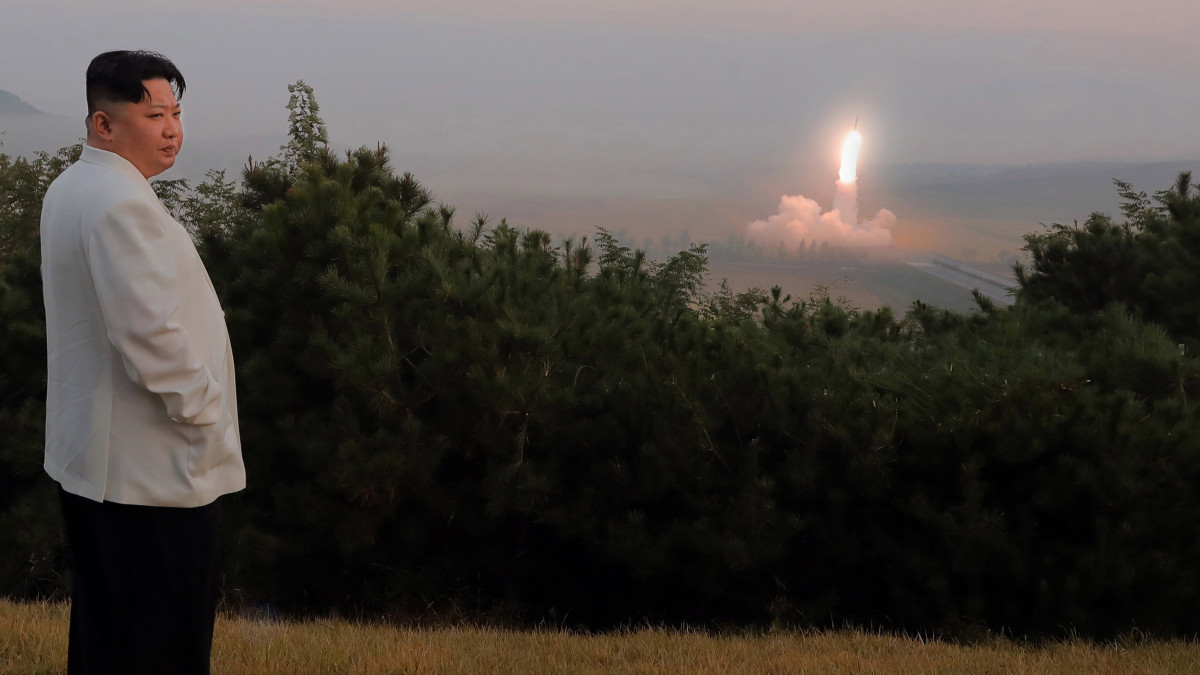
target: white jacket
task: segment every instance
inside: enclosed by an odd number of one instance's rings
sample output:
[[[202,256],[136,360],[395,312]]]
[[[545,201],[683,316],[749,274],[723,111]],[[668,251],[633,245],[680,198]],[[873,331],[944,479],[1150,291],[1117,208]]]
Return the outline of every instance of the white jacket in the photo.
[[[92,500],[151,506],[196,507],[246,487],[238,428],[233,358],[221,307],[206,271],[186,230],[170,216],[140,172],[122,156],[85,145],[80,160],[62,173],[46,191],[41,218],[42,273],[47,324],[48,370],[45,469],[66,491]]]

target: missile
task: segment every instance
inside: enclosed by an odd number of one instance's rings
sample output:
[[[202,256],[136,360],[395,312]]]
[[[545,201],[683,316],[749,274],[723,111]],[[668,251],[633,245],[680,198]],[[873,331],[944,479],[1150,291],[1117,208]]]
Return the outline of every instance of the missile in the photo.
[[[859,115],[856,115],[856,118],[853,129],[856,131],[859,118]]]

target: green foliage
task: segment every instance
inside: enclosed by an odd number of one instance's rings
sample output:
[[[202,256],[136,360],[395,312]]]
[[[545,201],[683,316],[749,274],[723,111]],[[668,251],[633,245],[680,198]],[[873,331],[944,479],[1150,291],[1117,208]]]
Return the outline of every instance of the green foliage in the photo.
[[[1026,248],[1032,256],[1031,270],[1018,267],[1019,298],[1033,301],[1054,299],[1076,312],[1094,312],[1116,302],[1141,318],[1161,325],[1192,352],[1200,347],[1200,315],[1195,310],[1195,290],[1200,287],[1200,189],[1192,185],[1190,172],[1182,172],[1172,189],[1158,192],[1152,199],[1123,182],[1115,181],[1123,201],[1121,209],[1126,220],[1118,224],[1105,214],[1093,213],[1082,226],[1054,224],[1046,232],[1026,235]]]
[[[68,166],[79,158],[82,146],[77,145],[64,148],[54,155],[40,151],[31,159],[0,154],[0,266],[4,266],[16,256],[36,247],[42,198],[51,181]]]
[[[257,215],[242,203],[241,189],[237,182],[227,179],[225,170],[210,170],[205,173],[205,179],[193,189],[186,179],[156,180],[151,183],[159,198],[180,224],[184,226],[197,242],[225,237],[230,229],[241,223],[254,219]]]
[[[288,90],[291,95],[287,107],[289,111],[289,142],[280,148],[283,152],[282,165],[290,173],[296,171],[302,163],[314,160],[321,150],[328,146],[328,135],[324,122],[319,115],[319,106],[315,98],[314,90],[302,80],[288,86]]]
[[[214,172],[194,191],[184,183],[156,183],[168,206],[193,232],[227,314],[238,370],[239,406],[250,487],[228,502],[229,600],[299,611],[409,614],[506,611],[520,619],[600,627],[642,620],[705,623],[858,623],[966,635],[979,628],[1045,635],[1068,629],[1096,636],[1138,628],[1162,634],[1192,634],[1200,588],[1199,448],[1195,404],[1200,367],[1190,346],[1197,309],[1193,284],[1197,198],[1188,178],[1152,198],[1121,183],[1125,224],[1095,213],[1082,225],[1056,226],[1026,239],[1033,258],[1014,307],[1002,308],[978,296],[979,311],[964,315],[915,304],[905,316],[851,309],[821,291],[795,302],[778,290],[704,293],[707,249],[694,244],[658,263],[602,228],[592,241],[562,241],[477,214],[465,227],[412,176],[393,172],[387,147],[329,153],[311,88],[293,86],[292,137],[283,158],[249,165],[239,185]],[[28,207],[0,272],[0,423],[17,431],[0,451],[0,530],[13,545],[0,554],[6,594],[53,593],[60,561],[35,439],[40,421],[38,287]],[[24,174],[0,154],[0,186]]]
[[[551,245],[548,235],[478,218],[465,232],[455,230],[449,208],[405,204],[386,167],[386,153],[360,150],[341,161],[326,155],[292,179],[292,190],[270,205],[220,277],[240,358],[251,475],[270,476],[271,493],[248,490],[237,558],[248,600],[290,600],[289,607],[417,612],[470,595],[479,609],[514,605],[534,619],[564,614],[593,627],[636,617],[686,621],[824,621],[827,616],[920,629],[964,631],[980,624],[1046,634],[1063,625],[1102,634],[1137,625],[1170,632],[1190,624],[1188,599],[1196,592],[1195,510],[1159,512],[1166,502],[1185,503],[1196,483],[1193,423],[1188,415],[1197,367],[1160,328],[1117,308],[1088,314],[1028,298],[1011,310],[981,300],[979,314],[964,316],[917,305],[902,322],[887,311],[857,312],[818,295],[802,302],[764,292],[700,294],[704,250],[694,248],[657,265],[600,229],[593,246]],[[275,570],[301,556],[305,568],[280,576]]]

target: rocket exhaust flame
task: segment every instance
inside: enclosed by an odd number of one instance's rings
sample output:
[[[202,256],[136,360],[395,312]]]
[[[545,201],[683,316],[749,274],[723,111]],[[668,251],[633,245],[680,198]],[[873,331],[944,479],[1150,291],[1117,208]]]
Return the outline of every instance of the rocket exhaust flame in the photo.
[[[862,140],[861,135],[857,130],[851,130],[846,136],[843,142],[842,151],[841,167],[839,173],[840,180],[844,183],[852,183],[856,181],[856,170],[859,152],[861,147]]]
[[[779,213],[764,220],[755,221],[747,226],[747,236],[766,246],[782,245],[792,250],[808,242],[826,242],[838,246],[886,246],[892,243],[891,229],[896,220],[895,215],[887,209],[882,209],[870,220],[859,223],[857,208],[857,162],[862,143],[855,119],[855,127],[845,136],[842,147],[842,160],[834,198],[833,210],[824,212],[816,201],[799,195],[781,197]]]

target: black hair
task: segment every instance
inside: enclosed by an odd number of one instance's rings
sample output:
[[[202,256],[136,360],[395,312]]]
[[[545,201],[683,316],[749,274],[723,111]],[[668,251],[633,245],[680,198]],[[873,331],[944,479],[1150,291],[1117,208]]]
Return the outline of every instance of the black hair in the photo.
[[[143,82],[152,79],[165,79],[171,84],[177,98],[181,98],[186,86],[184,78],[176,66],[162,54],[149,51],[122,51],[103,52],[91,61],[86,72],[86,94],[89,116],[101,108],[103,102],[122,102],[139,103],[150,95]]]

